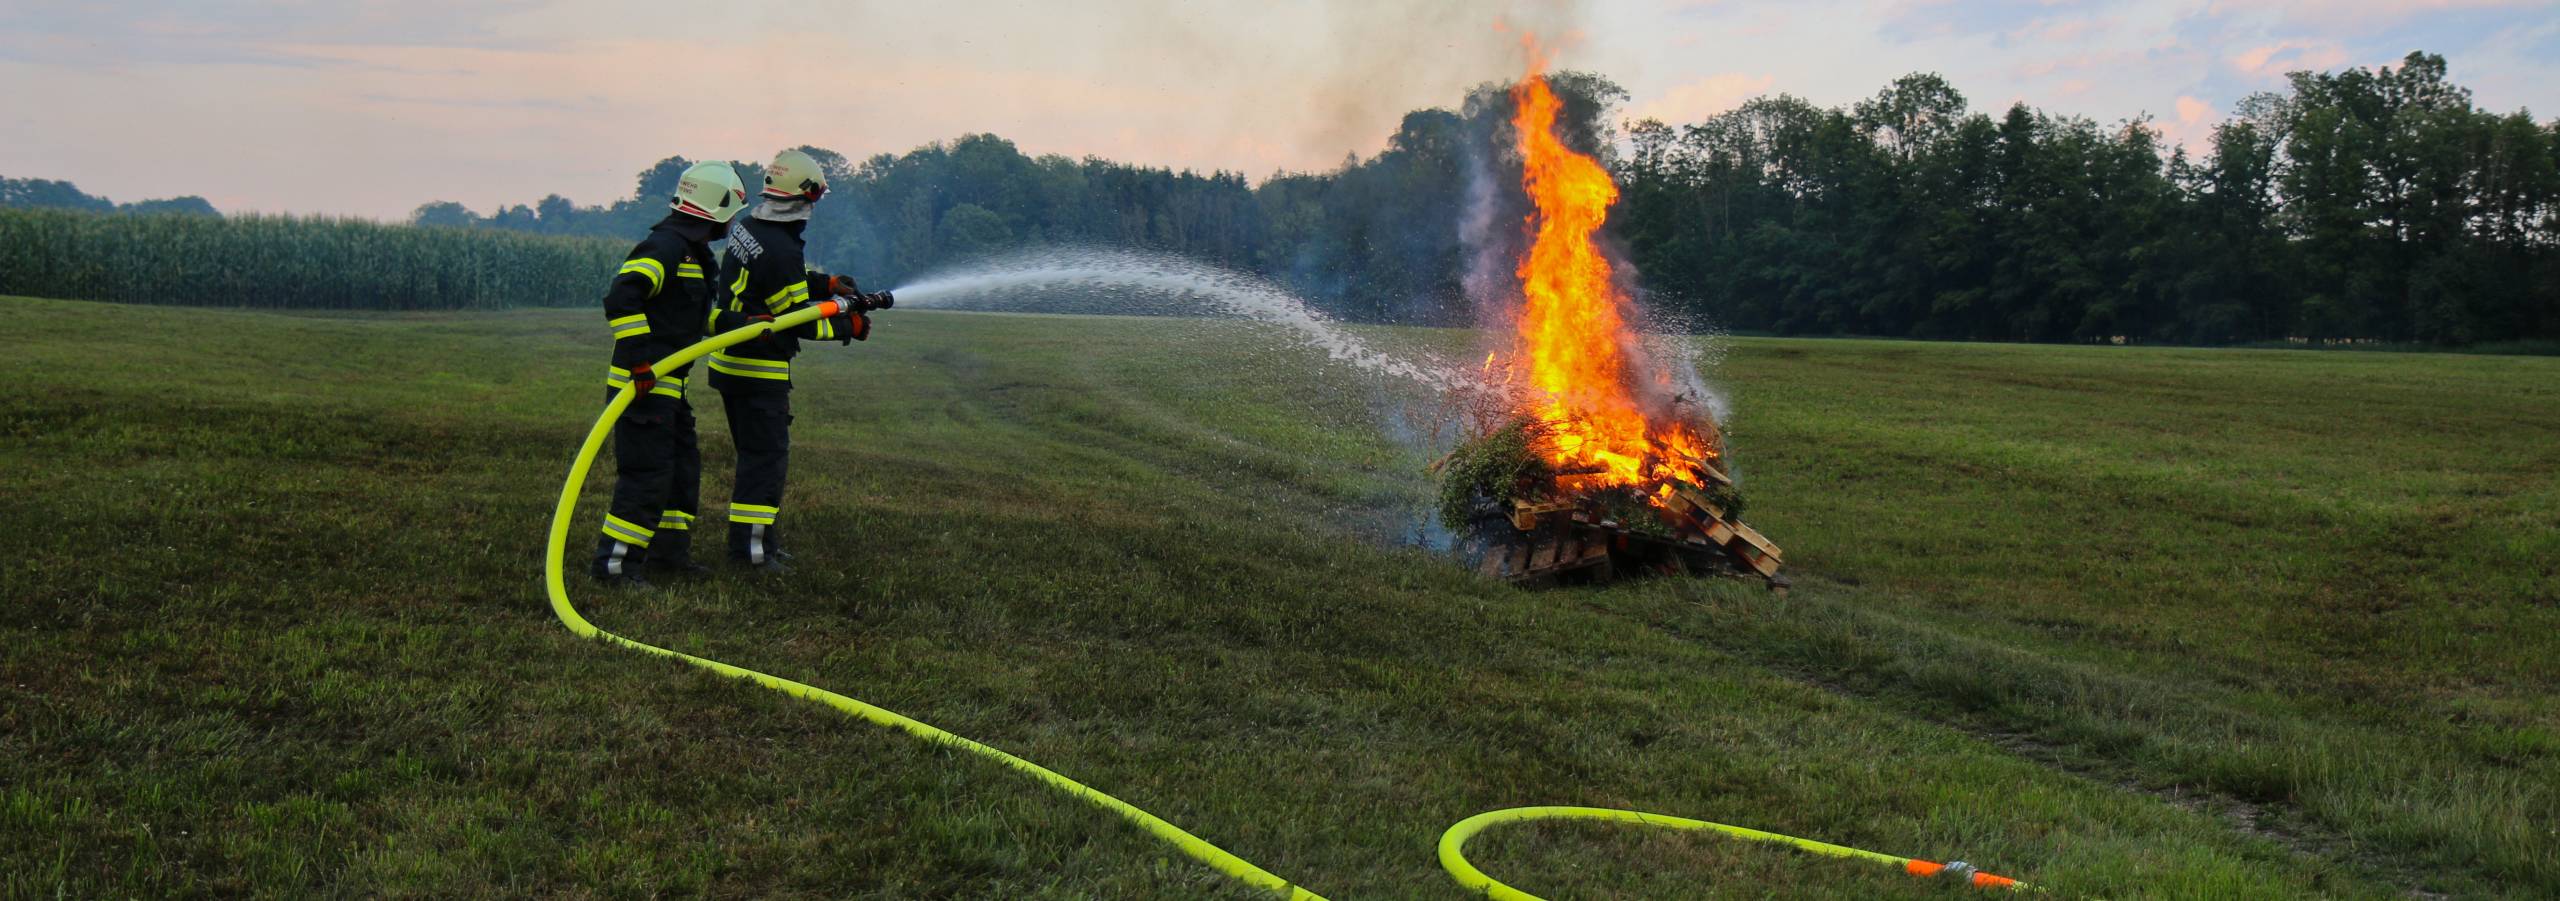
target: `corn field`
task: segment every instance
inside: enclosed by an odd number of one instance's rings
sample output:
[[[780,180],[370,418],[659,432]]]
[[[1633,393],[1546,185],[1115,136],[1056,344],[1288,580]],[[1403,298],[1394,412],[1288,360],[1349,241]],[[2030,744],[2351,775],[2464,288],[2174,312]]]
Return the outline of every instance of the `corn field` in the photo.
[[[0,209],[0,294],[141,303],[306,309],[431,310],[575,305],[595,302],[630,244],[614,240],[530,235],[489,229],[425,228],[348,219],[253,215],[222,218],[104,214],[44,209]]]

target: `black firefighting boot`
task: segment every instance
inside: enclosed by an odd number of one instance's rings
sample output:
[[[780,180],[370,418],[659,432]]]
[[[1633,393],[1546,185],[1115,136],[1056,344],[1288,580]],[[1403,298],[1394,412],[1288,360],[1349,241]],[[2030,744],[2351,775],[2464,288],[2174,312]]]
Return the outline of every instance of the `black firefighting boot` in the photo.
[[[690,529],[660,530],[647,552],[646,573],[660,577],[687,578],[708,574],[711,570],[690,558]]]
[[[728,559],[734,565],[750,567],[763,574],[780,575],[788,573],[789,569],[783,562],[788,558],[780,550],[776,525],[732,522],[729,526],[729,546]]]
[[[636,545],[608,536],[599,536],[596,554],[589,573],[610,588],[653,588],[643,575],[649,563],[649,550],[646,546]]]

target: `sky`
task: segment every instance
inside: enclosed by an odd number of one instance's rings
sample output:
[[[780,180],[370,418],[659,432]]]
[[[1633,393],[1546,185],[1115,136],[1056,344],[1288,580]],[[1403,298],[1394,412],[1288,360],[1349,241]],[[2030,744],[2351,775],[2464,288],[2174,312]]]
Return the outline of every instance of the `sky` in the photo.
[[[1907,72],[1941,72],[1984,112],[2017,102],[2110,123],[2145,114],[2172,140],[2195,145],[2245,95],[2282,87],[2285,71],[2391,64],[2413,49],[2440,53],[2482,107],[2560,117],[2560,0],[1801,0],[1792,3],[1737,0],[1422,0],[1011,2],[669,2],[665,0],[131,0],[0,0],[0,176],[66,179],[119,202],[198,193],[225,211],[323,213],[399,220],[428,200],[457,200],[482,213],[556,192],[587,205],[630,195],[637,172],[665,156],[762,161],[780,148],[812,143],[859,159],[982,131],[1013,139],[1024,151],[1261,176],[1327,168],[1378,151],[1406,110],[1456,104],[1471,85],[1518,76],[1523,30],[1553,46],[1558,67],[1597,71],[1628,88],[1627,114],[1694,123],[1761,94],[1790,93],[1828,107],[1856,102]]]

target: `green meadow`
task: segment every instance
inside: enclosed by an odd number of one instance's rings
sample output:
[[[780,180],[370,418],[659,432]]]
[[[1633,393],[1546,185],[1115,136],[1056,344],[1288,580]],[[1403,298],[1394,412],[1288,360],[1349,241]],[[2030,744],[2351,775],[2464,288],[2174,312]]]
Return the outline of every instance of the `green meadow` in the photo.
[[[805,356],[784,532],[800,561],[786,581],[726,572],[633,595],[571,582],[573,600],[604,629],[859,697],[1015,753],[1143,808],[1330,898],[1464,898],[1432,856],[1442,829],[1477,811],[1538,803],[1637,808],[1935,860],[1962,859],[2070,897],[2553,897],[2560,879],[2560,358],[1730,339],[1710,376],[1736,403],[1729,434],[1754,525],[1787,551],[1790,594],[1735,581],[1647,581],[1533,592],[1486,580],[1405,539],[1433,495],[1425,457],[1380,424],[1400,393],[1236,322],[895,311],[866,343]],[[1134,898],[1257,897],[1113,816],[991,763],[734,680],[572,637],[542,599],[542,544],[560,478],[600,403],[607,336],[593,311],[291,315],[0,298],[0,868],[0,897],[643,896]],[[1563,824],[1497,828],[1468,847],[1487,873],[1546,897],[1961,897],[1971,890],[1701,833]],[[715,393],[696,390],[707,461],[705,521],[718,524],[731,456]],[[1379,329],[1384,345],[1467,347],[1460,333]],[[572,535],[583,554],[610,480],[597,477]]]

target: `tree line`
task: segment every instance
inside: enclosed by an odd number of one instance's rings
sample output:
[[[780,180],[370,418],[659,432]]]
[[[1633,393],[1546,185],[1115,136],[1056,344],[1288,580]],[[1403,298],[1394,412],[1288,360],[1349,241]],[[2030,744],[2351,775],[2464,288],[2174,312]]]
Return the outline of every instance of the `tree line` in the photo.
[[[1601,75],[1557,74],[1568,142],[1601,157],[1623,189],[1608,232],[1653,306],[1682,322],[1754,332],[2003,340],[2217,344],[2313,340],[2468,344],[2521,339],[2560,340],[2560,123],[2478,109],[2438,56],[2414,52],[2397,66],[2292,74],[2286,90],[2247,97],[2201,148],[2170,147],[2143,117],[2111,124],[2014,105],[1996,114],[1972,111],[1960,91],[1935,74],[1906,75],[1867,100],[1829,109],[1786,95],[1759,98],[1702,122],[1609,124],[1626,93]],[[1425,324],[1469,322],[1469,290],[1503,283],[1526,210],[1510,140],[1507,85],[1483,84],[1454,107],[1409,112],[1378,154],[1319,173],[1277,173],[1262,180],[1024,152],[986,133],[858,160],[810,146],[834,181],[810,228],[812,259],[880,287],[1020,247],[1100,245],[1170,252],[1270,277],[1347,320]],[[636,176],[630,197],[585,207],[556,195],[480,215],[451,202],[424,204],[410,218],[425,230],[476,230],[629,243],[658,217],[686,158],[667,158]],[[0,180],[0,204],[115,209],[60,182]],[[598,289],[541,295],[541,302],[583,302]]]
[[[2164,152],[2157,134],[2141,119],[2110,127],[2013,106],[1997,117],[1967,112],[1962,95],[1937,76],[1912,75],[1848,109],[1820,109],[1790,97],[1765,98],[1696,125],[1637,124],[1622,174],[1629,194],[1622,232],[1651,285],[1736,327],[1784,332],[2053,341],[2129,340],[2210,344],[2297,339],[2361,339],[2455,345],[2522,338],[2560,339],[2560,123],[2480,110],[2447,76],[2444,59],[2420,52],[2396,67],[2292,74],[2289,92],[2249,96],[2198,156],[2181,147]]]
[[[38,178],[20,178],[0,177],[0,208],[27,208],[73,210],[82,212],[210,217],[220,216],[219,211],[203,197],[191,195],[118,204],[104,197],[87,194],[71,182]]]
[[[1655,304],[1693,321],[1746,331],[2005,340],[2221,344],[2311,339],[2463,344],[2524,338],[2560,339],[2560,123],[2478,109],[2439,56],[2413,52],[2399,66],[2292,74],[2288,90],[2247,97],[2201,148],[2169,147],[2146,118],[2108,124],[2014,105],[1996,114],[1971,111],[1960,91],[1935,74],[1906,75],[1867,100],[1832,109],[1778,94],[1697,123],[1634,122],[1621,136],[1607,124],[1624,91],[1596,74],[1558,75],[1575,143],[1603,157],[1624,191],[1610,229]],[[1517,185],[1517,161],[1508,155],[1509,94],[1489,83],[1456,107],[1408,113],[1382,152],[1324,173],[1279,173],[1253,185],[1239,174],[1178,172],[1095,159],[1029,155],[988,134],[855,162],[823,151],[837,182],[812,229],[814,254],[829,264],[886,284],[987,253],[1034,244],[1100,244],[1165,250],[1260,273],[1355,321],[1464,322],[1469,227],[1478,245],[1505,246],[1521,211],[1517,190],[1470,191]],[[641,176],[634,197],[609,207],[577,207],[556,196],[480,218],[450,203],[421,207],[415,221],[569,234],[636,235],[687,160],[668,159]]]

